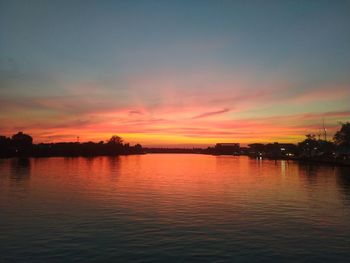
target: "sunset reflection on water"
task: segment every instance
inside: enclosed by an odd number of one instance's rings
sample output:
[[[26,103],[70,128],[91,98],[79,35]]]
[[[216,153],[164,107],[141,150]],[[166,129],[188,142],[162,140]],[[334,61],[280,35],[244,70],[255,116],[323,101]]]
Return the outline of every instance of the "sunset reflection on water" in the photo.
[[[162,261],[167,259],[212,261],[219,259],[228,262],[231,258],[293,260],[303,255],[310,260],[326,259],[331,260],[342,260],[349,256],[348,246],[350,242],[350,190],[349,169],[342,167],[318,166],[287,161],[272,161],[251,159],[247,157],[197,155],[186,154],[150,154],[134,156],[79,158],[0,159],[0,207],[2,216],[0,220],[0,258],[5,261],[26,259],[29,255],[32,260],[58,260],[67,256],[73,260],[110,260],[117,259],[141,261],[145,259],[152,261]]]

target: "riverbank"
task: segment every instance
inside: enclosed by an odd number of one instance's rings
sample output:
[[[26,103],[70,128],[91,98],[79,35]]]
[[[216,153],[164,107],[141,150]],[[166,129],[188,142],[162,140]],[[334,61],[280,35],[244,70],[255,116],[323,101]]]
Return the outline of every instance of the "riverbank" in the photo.
[[[257,156],[245,155],[248,156],[251,158],[259,159],[259,158],[263,159],[272,160],[286,160],[297,161],[301,163],[323,164],[339,166],[350,166],[350,159],[335,159],[319,158],[315,158],[295,157],[261,157]]]

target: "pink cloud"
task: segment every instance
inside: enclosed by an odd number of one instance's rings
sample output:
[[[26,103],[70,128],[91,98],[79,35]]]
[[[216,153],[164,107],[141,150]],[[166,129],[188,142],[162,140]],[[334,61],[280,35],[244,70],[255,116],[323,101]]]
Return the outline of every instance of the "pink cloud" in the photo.
[[[308,91],[303,90],[300,94],[296,95],[293,101],[300,103],[305,103],[313,101],[327,101],[341,99],[348,97],[350,100],[350,87],[348,86],[339,86],[335,85],[337,86],[323,86],[315,88],[312,89]]]
[[[112,133],[124,134],[172,135],[195,138],[209,138],[231,140],[270,140],[278,138],[289,140],[307,133],[317,131],[322,116],[327,119],[327,125],[333,133],[336,128],[339,120],[349,120],[350,111],[344,110],[340,111],[308,112],[309,101],[329,100],[336,101],[349,95],[349,91],[340,85],[335,88],[324,87],[317,90],[299,93],[292,89],[296,84],[284,77],[267,77],[263,79],[253,78],[251,74],[238,72],[234,73],[229,72],[217,73],[218,70],[205,69],[197,72],[172,72],[158,71],[126,77],[122,83],[112,79],[107,82],[81,82],[70,84],[65,83],[65,92],[60,96],[41,96],[37,94],[32,96],[14,98],[9,96],[0,98],[0,119],[3,124],[0,131],[9,135],[20,128],[28,131],[40,140],[44,141],[54,138],[61,140],[69,140],[78,135],[87,140]],[[264,116],[258,111],[267,105],[294,104],[306,106],[302,114]],[[239,117],[250,111],[256,113],[255,118]],[[111,87],[118,84],[125,86],[116,93]]]

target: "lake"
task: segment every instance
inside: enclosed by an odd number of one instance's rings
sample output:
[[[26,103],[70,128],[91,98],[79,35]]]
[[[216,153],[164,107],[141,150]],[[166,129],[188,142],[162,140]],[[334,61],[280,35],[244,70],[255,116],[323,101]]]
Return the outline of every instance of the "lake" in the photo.
[[[0,262],[152,262],[331,262],[347,262],[350,257],[350,168],[303,164],[297,162],[258,160],[246,157],[181,154],[148,154],[116,157],[0,159]]]

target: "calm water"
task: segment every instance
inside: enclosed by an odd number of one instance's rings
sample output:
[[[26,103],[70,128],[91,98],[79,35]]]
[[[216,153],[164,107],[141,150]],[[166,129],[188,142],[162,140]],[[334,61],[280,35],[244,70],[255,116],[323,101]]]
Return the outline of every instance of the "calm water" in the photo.
[[[12,159],[0,160],[0,262],[70,262],[74,261],[153,262],[272,262],[349,262],[350,252],[350,168],[304,165],[283,161],[260,161],[244,157],[193,155],[150,155],[138,156],[81,158],[66,158]]]

